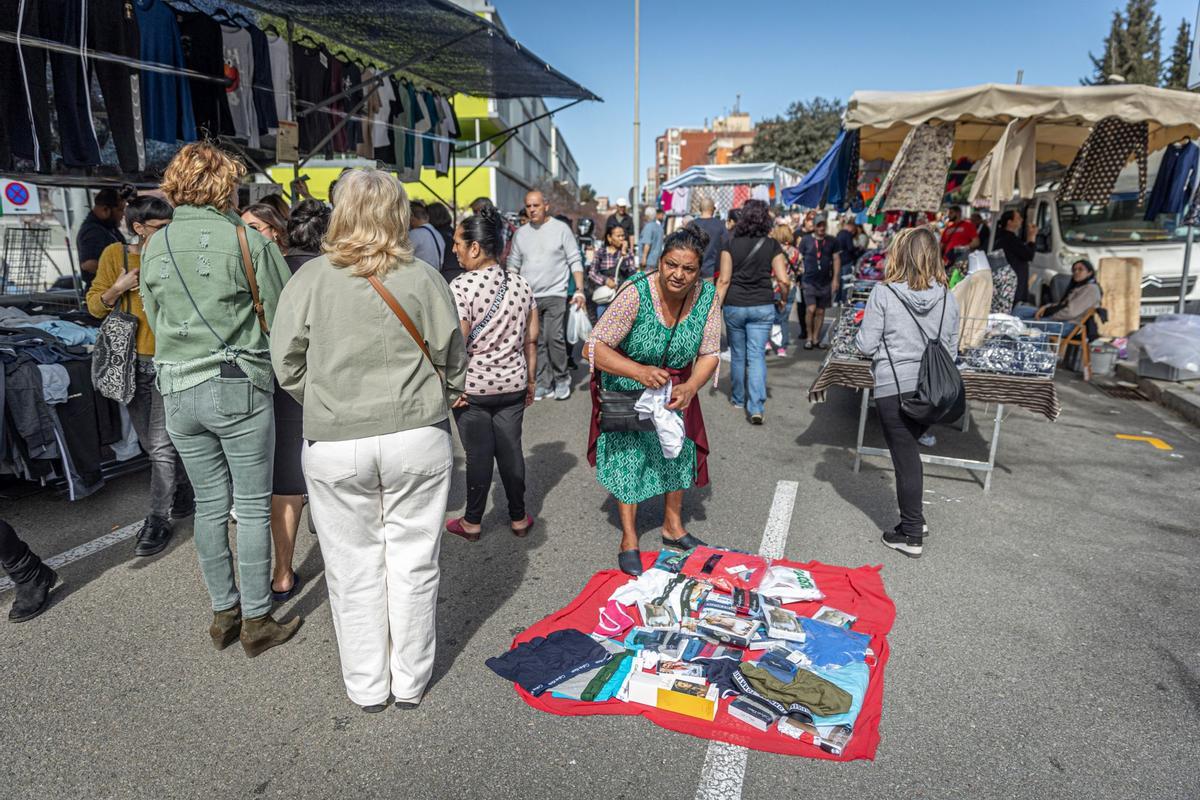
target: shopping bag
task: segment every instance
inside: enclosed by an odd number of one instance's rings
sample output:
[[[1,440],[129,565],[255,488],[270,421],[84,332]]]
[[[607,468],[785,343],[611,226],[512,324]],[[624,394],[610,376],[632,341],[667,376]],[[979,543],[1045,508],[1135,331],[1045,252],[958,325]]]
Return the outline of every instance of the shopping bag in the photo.
[[[782,347],[783,338],[782,333],[782,326],[777,324],[773,325],[772,326],[770,334],[770,344],[776,348]]]
[[[592,330],[592,326],[587,314],[586,309],[577,308],[573,306],[569,312],[567,330],[567,341],[572,345],[586,340],[590,335]]]

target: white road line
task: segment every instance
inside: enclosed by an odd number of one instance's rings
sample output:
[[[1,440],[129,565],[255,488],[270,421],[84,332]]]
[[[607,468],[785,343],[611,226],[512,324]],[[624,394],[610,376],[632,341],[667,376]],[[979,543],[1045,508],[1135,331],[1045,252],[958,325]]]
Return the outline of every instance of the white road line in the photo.
[[[746,748],[712,740],[708,747],[695,800],[741,800],[748,752]],[[783,557],[799,485],[793,481],[778,481],[766,526],[760,543],[759,554],[772,559]]]
[[[57,555],[44,560],[46,564],[55,569],[74,562],[133,537],[140,529],[143,523],[139,521],[130,524]],[[0,578],[0,594],[14,587],[14,583],[9,578]]]

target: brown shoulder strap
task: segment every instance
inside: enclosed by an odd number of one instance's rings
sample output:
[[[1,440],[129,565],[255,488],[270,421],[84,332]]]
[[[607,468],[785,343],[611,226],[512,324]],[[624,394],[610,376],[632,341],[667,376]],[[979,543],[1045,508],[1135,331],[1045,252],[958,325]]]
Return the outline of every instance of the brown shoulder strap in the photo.
[[[261,328],[265,335],[270,333],[265,317],[265,310],[260,298],[259,290],[250,252],[247,235],[242,225],[237,225],[236,227],[244,270],[246,275],[252,298],[253,307]]]
[[[430,361],[431,365],[434,363],[427,345],[414,323],[396,298],[375,275],[366,277],[371,285],[389,307],[405,328],[421,350],[425,357]]]

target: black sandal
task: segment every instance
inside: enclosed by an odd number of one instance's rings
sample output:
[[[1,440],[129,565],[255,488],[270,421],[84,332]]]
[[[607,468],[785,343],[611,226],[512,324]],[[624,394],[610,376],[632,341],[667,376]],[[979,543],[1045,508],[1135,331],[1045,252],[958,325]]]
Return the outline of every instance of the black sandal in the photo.
[[[662,537],[662,542],[664,546],[686,551],[694,549],[701,546],[705,546],[706,543],[689,533],[686,533],[678,539],[670,539],[664,535]]]
[[[622,572],[633,577],[637,577],[643,574],[642,560],[640,550],[621,550],[618,555],[618,565]]]
[[[293,581],[292,585],[288,590],[282,591],[276,591],[272,585],[271,589],[273,601],[280,603],[286,602],[296,595],[302,587],[303,582],[299,575],[293,571],[292,574]]]

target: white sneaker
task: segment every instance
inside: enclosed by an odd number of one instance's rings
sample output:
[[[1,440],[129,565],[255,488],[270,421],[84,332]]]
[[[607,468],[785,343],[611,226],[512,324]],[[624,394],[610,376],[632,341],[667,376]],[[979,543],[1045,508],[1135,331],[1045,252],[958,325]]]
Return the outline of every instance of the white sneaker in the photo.
[[[557,381],[553,392],[555,400],[567,400],[570,396],[572,391],[570,378]]]
[[[936,446],[937,442],[936,436],[930,433],[927,433],[919,438],[918,442],[921,446],[928,447],[932,447]]]

